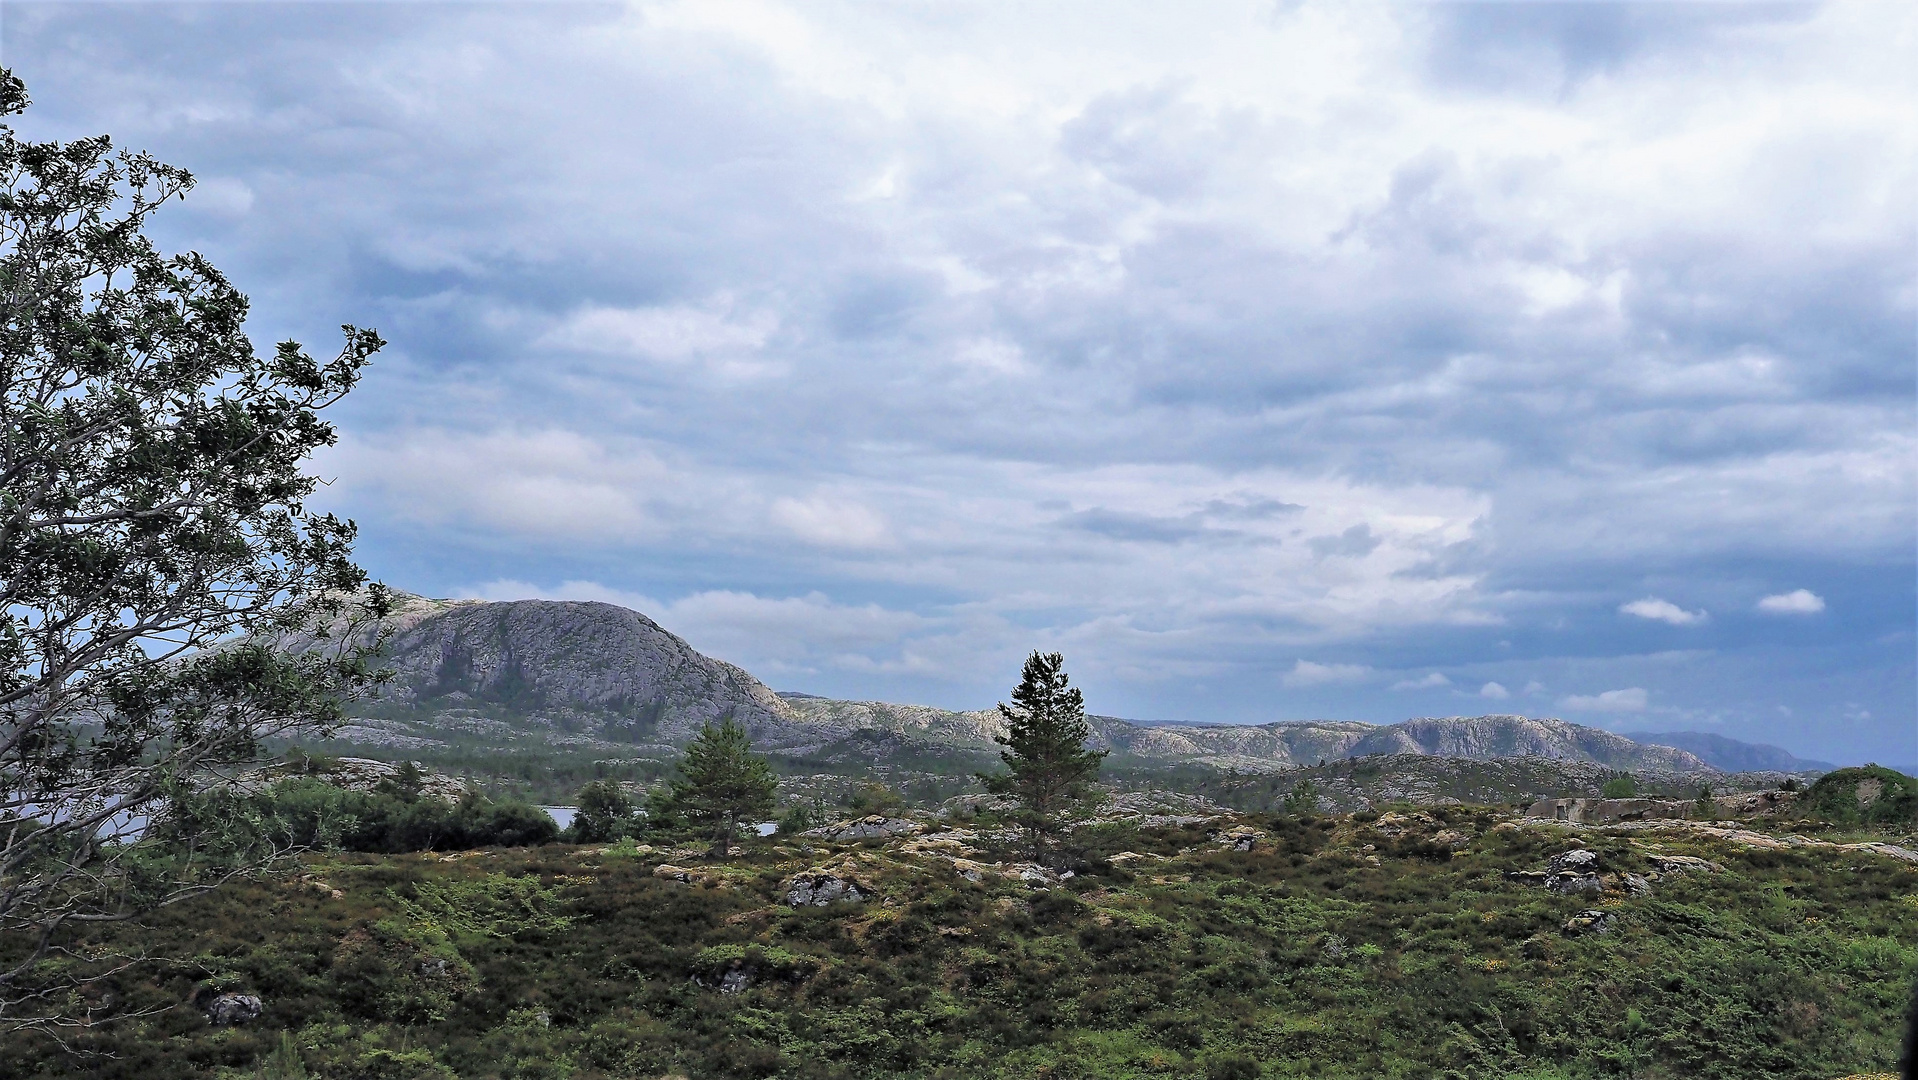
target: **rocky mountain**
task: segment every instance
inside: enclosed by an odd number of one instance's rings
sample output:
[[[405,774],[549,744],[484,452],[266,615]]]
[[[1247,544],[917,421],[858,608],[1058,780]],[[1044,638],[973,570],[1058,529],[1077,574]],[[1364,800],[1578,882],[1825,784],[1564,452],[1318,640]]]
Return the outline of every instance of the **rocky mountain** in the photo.
[[[1751,744],[1713,733],[1687,732],[1642,733],[1626,733],[1623,737],[1641,744],[1674,747],[1691,753],[1715,768],[1729,772],[1774,771],[1793,773],[1834,770],[1837,766],[1828,762],[1799,758],[1783,748],[1767,744]]]
[[[832,700],[801,694],[777,694],[742,669],[706,656],[640,613],[605,603],[546,601],[480,602],[402,596],[393,621],[386,656],[396,675],[379,698],[358,704],[356,722],[340,733],[344,742],[401,749],[450,748],[517,752],[545,745],[614,757],[670,757],[705,723],[730,715],[745,724],[758,746],[793,758],[854,765],[912,760],[933,771],[968,772],[995,752],[1005,725],[996,710],[955,711],[917,705]],[[1236,772],[1269,772],[1382,754],[1475,760],[1527,758],[1662,775],[1708,773],[1713,766],[1682,748],[1644,743],[1561,720],[1500,715],[1415,719],[1391,725],[1319,720],[1261,724],[1151,724],[1111,717],[1092,717],[1096,746],[1112,751],[1115,766],[1195,765]]]
[[[705,656],[640,613],[606,603],[528,600],[511,602],[453,601],[402,595],[395,612],[384,660],[395,675],[376,699],[360,704],[361,721],[342,733],[348,740],[398,746],[423,745],[464,734],[492,738],[543,733],[551,743],[682,744],[703,724],[730,715],[740,720],[759,742],[784,748],[797,723],[780,697],[740,668]]]
[[[1712,767],[1690,752],[1666,746],[1644,745],[1612,733],[1559,720],[1511,715],[1493,715],[1477,717],[1420,718],[1380,728],[1352,746],[1349,757],[1376,754],[1418,754],[1478,760],[1526,757],[1595,763],[1622,770],[1657,772],[1707,772]]]

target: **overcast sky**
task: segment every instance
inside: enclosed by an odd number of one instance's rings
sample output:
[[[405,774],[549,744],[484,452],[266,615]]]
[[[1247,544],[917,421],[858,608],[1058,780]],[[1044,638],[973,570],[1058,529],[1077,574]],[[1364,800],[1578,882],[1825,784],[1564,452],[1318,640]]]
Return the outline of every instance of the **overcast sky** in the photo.
[[[393,343],[337,417],[325,502],[360,521],[362,564],[392,585],[435,596],[596,598],[627,604],[780,689],[973,708],[1006,696],[1028,649],[1060,649],[1094,711],[1151,719],[1252,721],[1522,712],[1629,730],[1708,730],[1829,760],[1918,762],[1913,622],[1918,593],[1914,5],[800,4],[32,4],[0,7],[0,53],[37,102],[15,127],[35,139],[106,133],[196,172],[201,186],[154,228],[166,248],[202,250],[253,297],[256,345],[291,337],[328,352],[343,321],[375,326]]]

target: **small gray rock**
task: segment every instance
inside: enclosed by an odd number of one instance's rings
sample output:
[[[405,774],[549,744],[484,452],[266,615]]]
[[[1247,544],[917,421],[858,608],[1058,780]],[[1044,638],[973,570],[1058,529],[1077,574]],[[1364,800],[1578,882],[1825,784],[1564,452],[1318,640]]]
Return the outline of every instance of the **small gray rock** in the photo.
[[[801,874],[789,880],[785,892],[785,902],[792,907],[826,906],[836,902],[864,903],[871,898],[867,891],[862,891],[856,882],[832,874],[808,875]]]
[[[1641,898],[1650,897],[1653,893],[1653,886],[1648,879],[1640,875],[1627,873],[1622,876],[1622,886],[1625,892],[1632,897]]]
[[[1590,873],[1596,870],[1600,861],[1597,853],[1581,848],[1565,852],[1551,858],[1548,863],[1548,871],[1554,874],[1569,872],[1580,874]]]
[[[1601,936],[1610,932],[1616,926],[1616,916],[1607,911],[1596,909],[1588,909],[1579,912],[1566,921],[1562,930],[1568,935],[1591,934]]]
[[[1602,893],[1604,889],[1603,881],[1595,874],[1566,872],[1549,875],[1545,884],[1549,891],[1562,895],[1573,895]]]
[[[216,1025],[229,1025],[243,1023],[256,1019],[263,1013],[263,1002],[258,996],[249,994],[227,993],[215,997],[205,1005],[204,1011],[209,1021]]]
[[[718,989],[720,993],[730,995],[742,992],[751,985],[753,974],[750,969],[743,967],[734,967],[727,970],[722,977],[719,983]]]

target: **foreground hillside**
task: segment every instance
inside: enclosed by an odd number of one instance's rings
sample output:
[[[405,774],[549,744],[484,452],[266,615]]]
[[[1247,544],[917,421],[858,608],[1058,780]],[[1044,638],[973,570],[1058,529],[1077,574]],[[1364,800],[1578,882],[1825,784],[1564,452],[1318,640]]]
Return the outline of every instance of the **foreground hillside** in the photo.
[[[1785,844],[1725,828],[1567,828],[1459,807],[1343,818],[1310,815],[1102,825],[1081,834],[1078,872],[1064,879],[1025,865],[990,822],[875,822],[858,831],[897,834],[884,839],[776,838],[724,864],[703,861],[700,847],[547,848],[447,855],[317,858],[300,879],[243,885],[109,937],[190,960],[118,981],[112,1001],[133,1008],[191,1003],[148,1018],[77,1034],[93,1077],[513,1078],[796,1077],[1832,1077],[1891,1068],[1918,947],[1918,868],[1893,849]],[[0,1074],[23,1078],[73,1075],[51,1042],[18,1037],[0,1049]]]

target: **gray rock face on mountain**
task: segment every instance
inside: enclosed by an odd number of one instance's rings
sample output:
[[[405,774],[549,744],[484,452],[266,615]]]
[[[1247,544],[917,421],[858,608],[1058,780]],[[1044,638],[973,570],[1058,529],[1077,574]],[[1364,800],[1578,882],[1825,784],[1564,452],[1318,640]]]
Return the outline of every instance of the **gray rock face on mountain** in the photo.
[[[1473,717],[1419,718],[1381,728],[1352,745],[1350,756],[1374,754],[1420,754],[1481,760],[1522,757],[1591,762],[1622,770],[1670,772],[1709,772],[1713,768],[1689,752],[1671,747],[1643,745],[1616,734],[1555,719],[1504,715]]]
[[[487,724],[512,728],[500,715],[532,725],[633,742],[650,739],[682,743],[704,724],[731,714],[764,745],[785,745],[799,726],[790,709],[770,689],[736,666],[704,656],[642,614],[606,603],[531,600],[508,602],[448,601],[402,596],[384,658],[395,677],[383,691],[378,710],[389,717],[412,712],[442,715],[442,727],[482,732]]]

